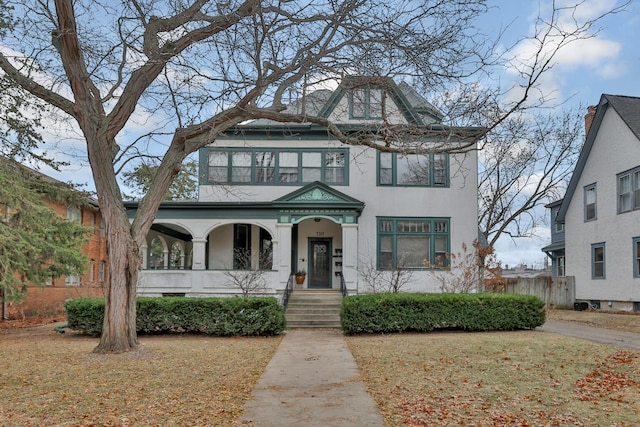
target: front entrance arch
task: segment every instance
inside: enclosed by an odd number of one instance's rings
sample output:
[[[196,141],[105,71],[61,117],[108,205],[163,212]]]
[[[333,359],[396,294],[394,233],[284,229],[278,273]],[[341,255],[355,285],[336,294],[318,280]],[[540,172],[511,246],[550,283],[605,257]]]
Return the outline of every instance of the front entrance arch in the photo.
[[[332,288],[332,238],[318,238],[314,237],[308,239],[308,258],[309,262],[308,283],[309,288]]]

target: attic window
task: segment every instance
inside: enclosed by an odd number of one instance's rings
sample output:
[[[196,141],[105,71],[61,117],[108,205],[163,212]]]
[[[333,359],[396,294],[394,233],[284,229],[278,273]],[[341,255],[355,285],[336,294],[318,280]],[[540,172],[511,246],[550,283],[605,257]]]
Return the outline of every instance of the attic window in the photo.
[[[362,88],[352,89],[350,93],[350,117],[353,119],[382,119],[383,90],[379,88],[364,87]]]

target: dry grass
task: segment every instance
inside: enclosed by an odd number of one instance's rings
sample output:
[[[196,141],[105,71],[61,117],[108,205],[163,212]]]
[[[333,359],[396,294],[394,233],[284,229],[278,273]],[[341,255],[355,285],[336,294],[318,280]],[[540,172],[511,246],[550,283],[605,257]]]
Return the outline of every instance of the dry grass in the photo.
[[[566,322],[577,323],[589,326],[628,332],[640,333],[640,312],[613,313],[593,311],[553,310],[549,310],[547,317],[548,319]]]
[[[4,366],[0,372],[0,426],[231,426],[239,416],[258,379],[277,348],[281,338],[220,338],[201,336],[142,336],[140,350],[131,353],[105,356],[93,354],[91,350],[97,345],[97,339],[70,333],[63,335],[54,332],[51,325],[35,327],[0,330],[0,359],[4,361]]]
[[[361,369],[363,381],[381,409],[388,426],[432,426],[455,425],[482,426],[633,426],[640,420],[640,352],[624,351],[575,339],[534,331],[492,333],[444,333],[346,337],[347,342]],[[241,415],[243,406],[282,338],[220,338],[201,336],[142,336],[140,349],[132,353],[107,356],[90,353],[98,339],[67,332],[64,336],[52,331],[53,325],[21,327],[4,323],[0,329],[0,357],[5,363],[0,372],[0,426],[234,426]],[[640,316],[568,311],[551,311],[548,318],[640,333]]]
[[[630,352],[565,337],[534,331],[491,333],[443,333],[348,337],[347,342],[358,363],[368,390],[381,409],[387,426],[448,426],[455,425],[480,426],[637,426],[640,418],[640,352]]]

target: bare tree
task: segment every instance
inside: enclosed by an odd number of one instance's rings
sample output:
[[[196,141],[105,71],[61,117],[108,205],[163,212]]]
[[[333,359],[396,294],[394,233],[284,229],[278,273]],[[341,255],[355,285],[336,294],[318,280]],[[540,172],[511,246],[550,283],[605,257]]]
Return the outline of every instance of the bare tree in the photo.
[[[436,266],[425,265],[431,267],[436,267],[432,274],[439,285],[439,290],[443,292],[456,293],[465,293],[481,291],[485,290],[487,283],[492,291],[498,289],[501,282],[500,271],[501,273],[501,265],[496,259],[492,247],[488,246],[481,246],[476,239],[470,249],[464,242],[461,251],[447,254],[446,259],[441,260],[440,265]]]
[[[359,274],[369,290],[374,293],[400,293],[412,279],[414,270],[400,266],[389,269],[379,269],[376,265],[375,260],[371,259],[359,263]]]
[[[253,294],[264,292],[267,284],[265,274],[271,266],[272,252],[269,250],[265,250],[260,253],[257,262],[252,261],[251,251],[239,249],[236,249],[234,255],[234,268],[227,269],[224,273],[228,278],[230,286],[239,289],[245,298]]]
[[[525,114],[514,115],[502,123],[489,134],[482,150],[479,154],[479,226],[489,245],[493,247],[501,236],[507,235],[511,237],[532,237],[537,226],[546,222],[546,213],[542,206],[561,197],[573,170],[584,140],[584,129],[583,112],[579,110],[560,113],[537,114],[533,116]]]
[[[436,1],[392,1],[364,0],[328,1],[232,0],[224,2],[201,0],[133,0],[126,2],[91,0],[0,0],[0,21],[12,27],[2,36],[0,67],[8,79],[71,119],[83,136],[108,235],[110,285],[106,295],[104,328],[96,352],[123,352],[136,348],[136,285],[140,261],[139,252],[159,205],[188,154],[216,141],[217,136],[243,121],[262,118],[283,122],[308,122],[325,126],[330,134],[347,144],[360,144],[387,151],[420,151],[425,135],[444,142],[428,149],[446,151],[457,128],[431,126],[415,128],[385,126],[349,135],[325,118],[306,115],[304,109],[297,113],[285,112],[283,100],[292,88],[306,94],[305,84],[344,73],[401,77],[436,94],[488,76],[495,68],[517,60],[513,54],[494,55],[495,40],[488,40],[473,22],[488,10],[484,0]],[[546,70],[553,65],[555,53],[565,45],[593,35],[595,21],[576,22],[572,28],[558,25],[561,9],[556,9],[535,28],[533,56],[519,66],[518,96],[504,106],[504,114],[489,123],[478,123],[488,131],[525,106]],[[129,154],[143,150],[123,140],[128,126],[133,126],[141,116],[158,117],[157,133],[152,132],[139,144],[162,152],[162,161],[131,223],[126,216],[117,174]],[[458,150],[471,149],[485,131],[475,133]],[[170,141],[163,141],[158,135],[166,134],[171,129]],[[496,87],[496,97],[507,89]]]

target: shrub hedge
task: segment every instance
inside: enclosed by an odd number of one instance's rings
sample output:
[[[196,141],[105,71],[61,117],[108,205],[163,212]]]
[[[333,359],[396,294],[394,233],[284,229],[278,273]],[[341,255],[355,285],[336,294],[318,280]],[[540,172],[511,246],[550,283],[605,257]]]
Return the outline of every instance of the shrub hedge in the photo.
[[[275,297],[265,297],[243,298],[238,297],[222,298],[196,298],[174,297],[156,298],[142,297],[137,299],[137,317],[136,328],[139,333],[201,333],[219,336],[266,336],[279,334],[287,327],[283,309]],[[65,303],[68,327],[93,335],[101,335],[104,316],[104,299],[83,299],[70,300]]]
[[[544,301],[533,296],[506,294],[432,294],[390,293],[352,296],[344,297],[341,309],[341,323],[344,334],[408,332],[428,332],[438,329],[455,329],[469,331],[482,331],[532,329],[543,324],[545,319]]]

